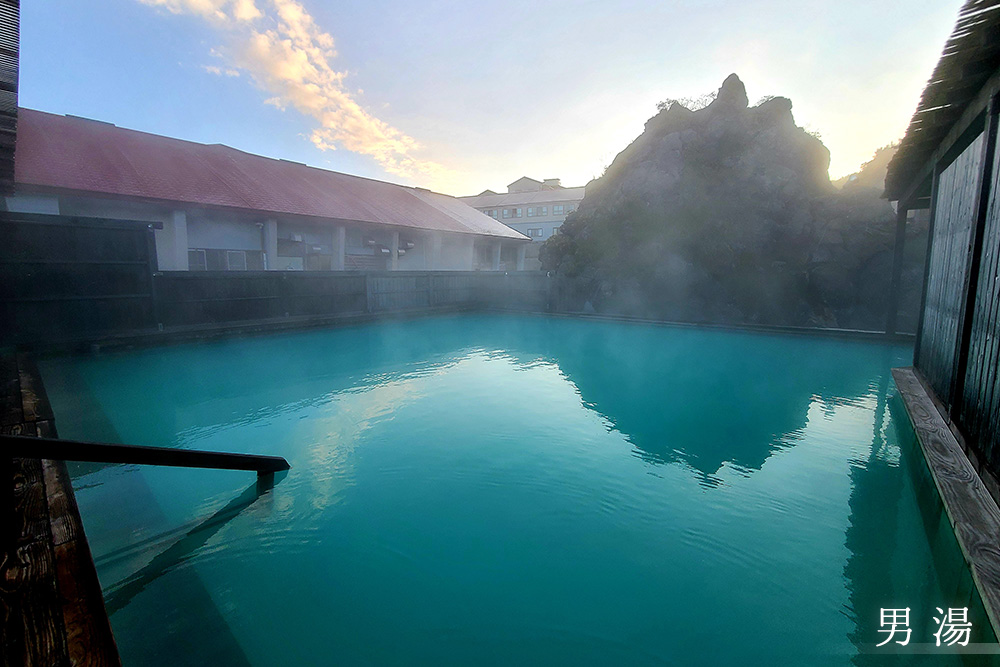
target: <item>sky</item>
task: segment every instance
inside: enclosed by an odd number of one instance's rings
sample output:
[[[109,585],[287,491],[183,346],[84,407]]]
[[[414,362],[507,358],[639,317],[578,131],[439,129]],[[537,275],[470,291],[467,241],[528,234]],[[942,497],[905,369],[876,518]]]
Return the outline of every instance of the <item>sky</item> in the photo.
[[[457,195],[499,191],[521,176],[562,179],[563,185],[579,186],[598,176],[639,133],[662,99],[697,97],[716,90],[732,71],[744,81],[751,104],[769,94],[791,98],[797,124],[819,135],[831,152],[831,178],[855,172],[878,148],[901,138],[957,16],[962,0],[879,0],[826,2],[761,0],[492,1],[302,0],[34,0],[21,4],[20,104],[24,107],[103,120],[120,126],[203,143],[219,143],[253,153]]]

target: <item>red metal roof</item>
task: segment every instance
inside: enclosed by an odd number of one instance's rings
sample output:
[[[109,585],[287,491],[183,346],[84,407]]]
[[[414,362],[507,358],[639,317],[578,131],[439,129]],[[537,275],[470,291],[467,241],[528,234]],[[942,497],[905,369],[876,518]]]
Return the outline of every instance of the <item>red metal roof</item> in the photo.
[[[265,212],[347,220],[439,231],[476,234],[522,240],[528,238],[450,196],[250,154],[219,144],[207,145],[117,127],[112,124],[21,108],[15,158],[15,183],[30,191],[51,190],[91,195],[106,195]]]

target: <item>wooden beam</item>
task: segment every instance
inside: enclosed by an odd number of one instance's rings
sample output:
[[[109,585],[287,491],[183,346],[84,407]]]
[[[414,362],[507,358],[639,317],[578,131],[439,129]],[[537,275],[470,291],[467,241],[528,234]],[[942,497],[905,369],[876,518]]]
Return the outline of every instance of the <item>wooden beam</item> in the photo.
[[[256,471],[260,475],[291,469],[288,463],[283,457],[142,446],[99,443],[69,440],[11,435],[0,435],[0,455],[6,457],[44,459],[67,461],[135,464]]]
[[[899,201],[897,209],[896,232],[893,255],[893,262],[891,278],[886,327],[886,333],[890,335],[897,333],[898,323],[899,295],[901,284],[902,268],[905,246],[906,225],[908,210]]]
[[[938,200],[938,190],[940,178],[940,169],[935,165],[932,175],[932,182],[930,200],[930,208],[927,240],[925,254],[925,262],[923,274],[923,282],[921,292],[921,297],[913,356],[913,365],[918,365],[922,340],[922,335],[926,309],[927,295],[936,218],[936,211]]]
[[[993,74],[985,83],[978,94],[968,104],[959,119],[954,123],[937,148],[929,157],[922,166],[917,169],[909,180],[909,185],[903,184],[903,193],[897,196],[893,193],[888,193],[890,199],[897,199],[903,202],[907,202],[919,193],[921,186],[925,185],[927,180],[932,174],[936,166],[950,149],[971,126],[983,112],[995,95],[1000,92],[1000,71]]]

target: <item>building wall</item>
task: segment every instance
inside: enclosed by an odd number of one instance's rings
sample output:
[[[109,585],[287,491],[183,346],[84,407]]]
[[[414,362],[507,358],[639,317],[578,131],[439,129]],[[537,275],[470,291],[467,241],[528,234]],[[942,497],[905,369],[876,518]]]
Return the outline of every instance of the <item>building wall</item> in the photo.
[[[188,218],[187,225],[187,234],[188,248],[247,250],[263,251],[261,228],[252,222],[206,218]]]
[[[299,220],[277,220],[263,212],[243,215],[236,212],[206,210],[194,207],[172,208],[168,205],[88,197],[28,195],[6,197],[7,209],[19,212],[133,220],[156,223],[155,235],[158,268],[162,271],[240,269],[299,270],[393,270],[391,250],[396,233],[403,250],[394,266],[396,270],[444,270],[467,271],[477,268],[473,248],[476,242],[494,247],[500,241],[468,234],[435,232],[333,221],[315,223]],[[344,228],[343,262],[339,265],[338,230]],[[522,242],[505,240],[509,257]],[[510,270],[514,270],[513,262],[505,262]],[[489,271],[490,267],[484,264],[477,267]],[[407,241],[414,243],[412,248],[405,248]]]
[[[542,267],[538,259],[540,245],[556,234],[570,212],[575,211],[584,197],[585,189],[581,187],[548,189],[543,185],[520,179],[508,186],[508,193],[504,195],[487,195],[461,198],[469,205],[503,223],[509,227],[531,238],[531,243],[526,247],[524,270],[537,270]]]
[[[55,215],[59,214],[59,202],[56,197],[21,195],[13,195],[5,198],[8,211],[20,213],[33,213]]]

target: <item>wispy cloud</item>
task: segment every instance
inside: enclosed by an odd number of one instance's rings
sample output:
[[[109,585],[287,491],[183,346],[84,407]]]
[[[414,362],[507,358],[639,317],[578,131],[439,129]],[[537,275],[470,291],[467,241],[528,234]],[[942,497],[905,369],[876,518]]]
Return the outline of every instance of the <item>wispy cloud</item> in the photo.
[[[218,66],[210,65],[205,65],[201,68],[211,74],[218,76],[239,77],[240,75],[239,70],[228,68],[222,68]]]
[[[438,180],[449,172],[440,164],[417,157],[419,144],[410,136],[373,115],[360,105],[345,83],[346,73],[333,67],[337,56],[333,37],[322,29],[297,0],[267,0],[259,5],[253,0],[138,0],[145,4],[161,7],[172,13],[194,15],[208,22],[223,35],[223,44],[212,52],[225,60],[227,66],[204,66],[205,70],[213,74],[234,76],[243,71],[271,96],[266,102],[281,109],[292,108],[314,119],[316,123],[308,139],[323,151],[341,148],[373,157],[386,172],[410,178],[427,177]]]

